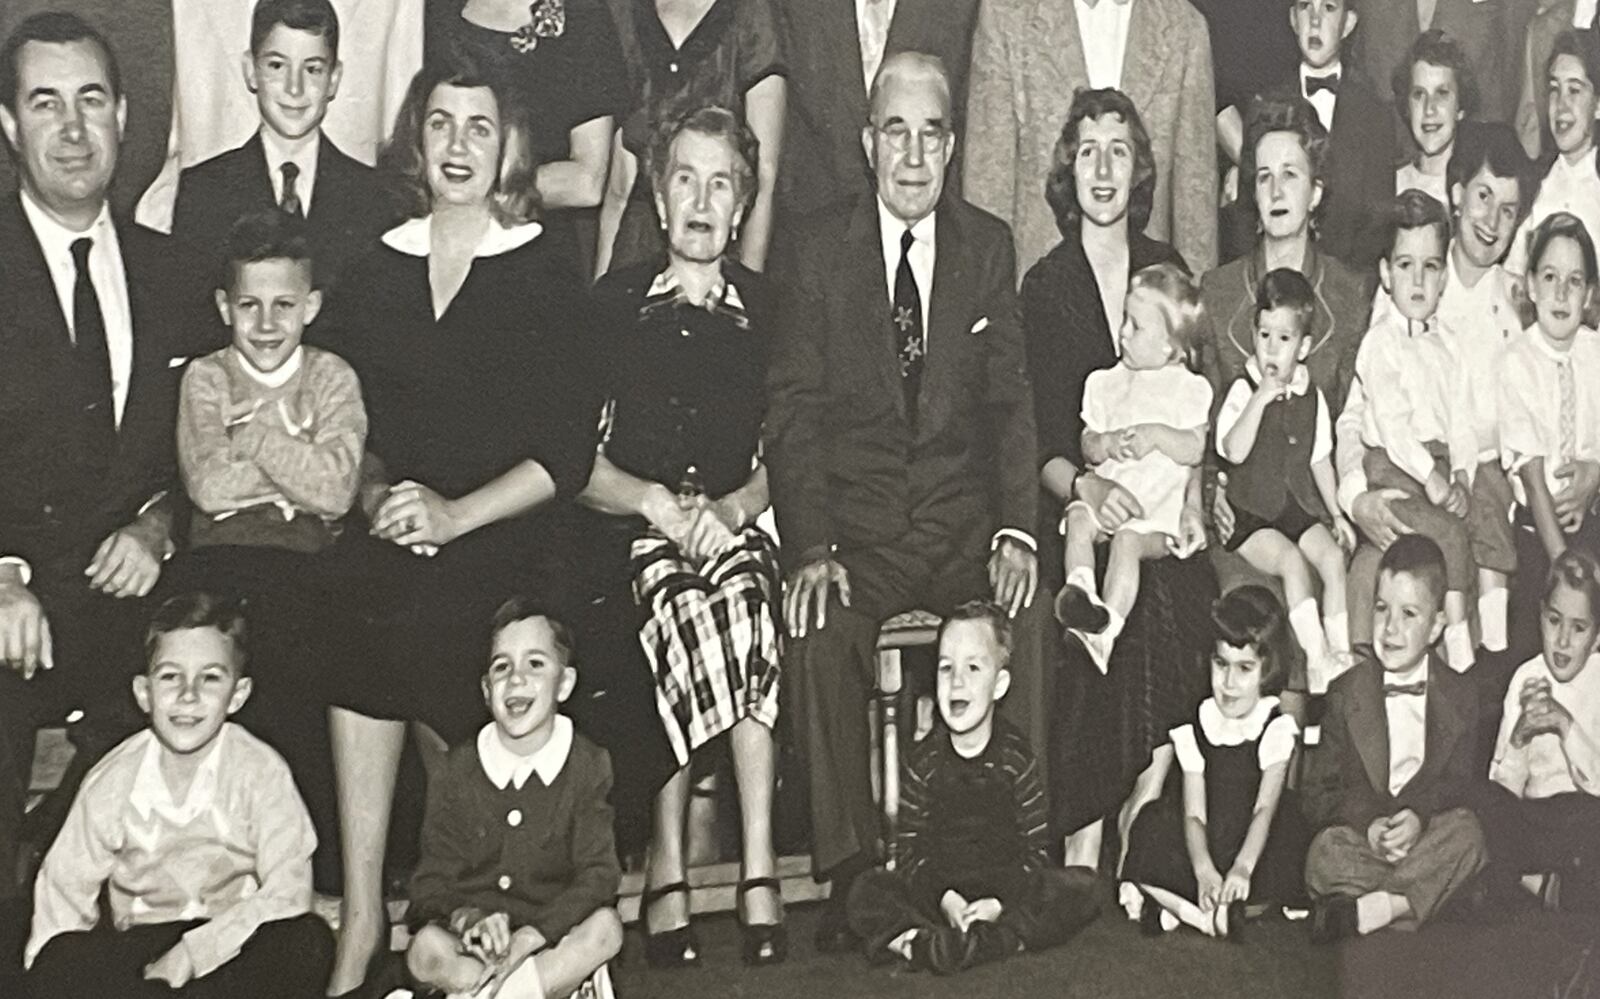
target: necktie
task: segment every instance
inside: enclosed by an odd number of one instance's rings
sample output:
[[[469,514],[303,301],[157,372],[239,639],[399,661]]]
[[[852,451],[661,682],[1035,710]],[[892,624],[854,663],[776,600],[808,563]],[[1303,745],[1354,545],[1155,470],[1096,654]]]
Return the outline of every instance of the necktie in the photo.
[[[1558,365],[1559,409],[1559,447],[1561,463],[1565,465],[1573,462],[1576,456],[1577,436],[1576,396],[1573,370],[1570,358],[1563,358]]]
[[[919,290],[912,271],[909,254],[914,242],[913,234],[908,228],[901,236],[901,255],[896,274],[893,301],[892,321],[896,331],[896,344],[908,412],[914,419],[925,353],[925,344],[922,320],[923,313]]]
[[[94,243],[93,238],[83,237],[74,241],[71,246],[75,268],[73,311],[74,352],[80,401],[88,424],[96,439],[95,447],[107,446],[115,439],[115,418],[109,355],[104,320],[98,295],[91,279],[89,259]]]
[[[865,85],[869,92],[883,57],[892,16],[892,0],[864,0],[860,26],[859,38]]]
[[[1322,76],[1306,76],[1305,81],[1306,97],[1310,98],[1320,91],[1326,91],[1335,96],[1339,95],[1340,75],[1335,73]]]
[[[1384,691],[1385,697],[1414,696],[1425,696],[1427,684],[1425,680],[1409,684],[1402,684],[1384,685]]]
[[[299,216],[303,215],[302,204],[296,186],[300,168],[293,162],[284,162],[280,169],[282,176],[282,196],[280,200],[279,207],[286,213]]]

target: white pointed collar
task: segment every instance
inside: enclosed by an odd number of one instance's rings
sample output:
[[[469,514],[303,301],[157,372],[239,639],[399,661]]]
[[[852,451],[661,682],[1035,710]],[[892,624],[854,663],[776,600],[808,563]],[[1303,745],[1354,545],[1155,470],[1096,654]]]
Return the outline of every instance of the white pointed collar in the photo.
[[[184,801],[180,804],[175,801],[160,767],[162,747],[153,730],[148,729],[143,733],[146,743],[129,796],[129,802],[146,821],[154,811],[178,825],[186,825],[202,812],[210,808],[216,796],[224,746],[233,727],[233,723],[225,723],[215,740],[204,750],[205,754],[193,778]]]
[[[574,726],[566,715],[556,715],[551,737],[540,749],[529,755],[517,754],[505,746],[492,722],[484,726],[478,734],[476,745],[480,763],[489,779],[498,789],[504,790],[509,784],[519,790],[525,785],[530,775],[536,773],[545,786],[552,784],[560,774],[570,754],[574,739]]]

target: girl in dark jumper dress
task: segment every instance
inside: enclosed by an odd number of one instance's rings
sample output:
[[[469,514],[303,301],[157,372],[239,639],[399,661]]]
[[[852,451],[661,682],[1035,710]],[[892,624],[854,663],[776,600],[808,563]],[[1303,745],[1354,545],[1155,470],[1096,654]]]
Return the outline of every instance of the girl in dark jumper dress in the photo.
[[[1285,620],[1280,604],[1266,588],[1250,585],[1229,592],[1212,609],[1217,638],[1211,670],[1213,696],[1200,704],[1194,721],[1174,729],[1161,757],[1167,767],[1175,755],[1181,772],[1167,780],[1161,798],[1140,813],[1131,830],[1121,896],[1124,907],[1151,934],[1186,924],[1210,936],[1237,937],[1243,917],[1298,896],[1300,859],[1305,855],[1305,838],[1292,827],[1296,808],[1279,808],[1299,731],[1293,718],[1279,711],[1277,696],[1287,672],[1281,651]]]

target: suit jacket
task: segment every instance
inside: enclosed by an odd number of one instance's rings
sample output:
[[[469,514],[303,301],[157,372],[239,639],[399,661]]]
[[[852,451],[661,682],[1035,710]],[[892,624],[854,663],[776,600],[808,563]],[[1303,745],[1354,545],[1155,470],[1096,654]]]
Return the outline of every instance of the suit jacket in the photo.
[[[980,9],[969,84],[964,162],[964,197],[1013,226],[1019,266],[1025,271],[1060,239],[1056,222],[1044,198],[1045,182],[1073,94],[1089,83],[1074,6],[1064,0],[985,0]],[[1216,216],[1217,184],[1213,71],[1207,23],[1185,0],[1136,0],[1131,11],[1121,85],[1138,109],[1152,143],[1156,172],[1153,212],[1145,233],[1172,245],[1198,273],[1217,263]]]
[[[391,219],[374,169],[346,155],[324,133],[319,144],[316,175],[306,220],[319,287],[330,288],[348,265],[372,245]],[[274,208],[277,203],[259,131],[241,146],[182,171],[173,214],[173,235],[219,263],[219,251],[233,223],[246,213]]]
[[[1385,211],[1395,198],[1395,172],[1398,164],[1393,113],[1362,80],[1347,73],[1341,81],[1324,166],[1324,197],[1315,216],[1319,249],[1362,270],[1373,268],[1386,248],[1387,228]],[[1257,220],[1252,202],[1241,200],[1224,210],[1224,254],[1231,259],[1246,252],[1256,242]],[[1299,98],[1301,94],[1297,71],[1294,79],[1267,92],[1273,98]]]
[[[864,78],[854,0],[773,0],[781,26],[789,73],[786,123],[776,193],[779,210],[794,220],[870,195],[870,173],[860,135],[869,118],[868,81]],[[979,0],[897,0],[884,52],[920,51],[940,57],[951,77],[953,114],[960,137],[973,30]],[[951,186],[959,191],[955,173],[951,173]],[[787,221],[778,231],[793,227]]]
[[[1430,27],[1442,30],[1460,44],[1474,72],[1481,95],[1480,119],[1510,122],[1515,109],[1519,55],[1516,40],[1530,15],[1534,0],[1438,0]],[[1360,4],[1352,54],[1354,66],[1386,104],[1393,102],[1392,77],[1395,69],[1408,59],[1410,48],[1421,31],[1415,0],[1387,0]]]
[[[1307,816],[1317,829],[1343,824],[1364,832],[1376,817],[1392,815],[1403,808],[1413,808],[1425,823],[1437,813],[1468,805],[1475,781],[1481,777],[1474,764],[1479,707],[1472,684],[1432,653],[1427,683],[1423,766],[1397,794],[1389,794],[1389,741],[1382,668],[1369,652],[1365,660],[1330,684],[1326,711],[1321,726],[1321,742],[1312,754],[1304,799]]]
[[[1519,93],[1515,111],[1514,126],[1529,158],[1538,159],[1544,154],[1548,122],[1545,72],[1556,38],[1562,31],[1571,29],[1575,11],[1575,0],[1556,0],[1551,5],[1540,11],[1528,21],[1519,55]]]
[[[800,560],[832,545],[847,549],[887,548],[939,566],[958,554],[986,550],[987,537],[998,528],[1033,531],[1036,505],[1035,433],[1031,394],[1018,321],[1010,233],[1000,221],[951,196],[938,207],[933,290],[927,313],[928,346],[915,428],[908,417],[894,340],[875,197],[818,216],[797,238],[793,266],[782,272],[783,300],[770,368],[766,450],[773,502],[786,559]]]
[[[77,578],[106,534],[133,521],[144,504],[161,490],[180,490],[176,474],[175,433],[178,363],[203,347],[214,347],[215,315],[204,292],[168,238],[130,224],[116,224],[123,263],[127,276],[134,339],[130,382],[115,453],[106,476],[92,479],[80,472],[86,464],[84,442],[74,436],[73,345],[40,245],[23,213],[19,197],[13,193],[0,206],[0,451],[0,554],[18,555],[30,562],[36,577]]]

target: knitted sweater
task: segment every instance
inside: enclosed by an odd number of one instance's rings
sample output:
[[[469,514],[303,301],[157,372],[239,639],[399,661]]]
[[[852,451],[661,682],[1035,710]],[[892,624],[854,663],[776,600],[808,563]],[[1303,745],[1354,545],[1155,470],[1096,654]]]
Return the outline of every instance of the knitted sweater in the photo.
[[[296,368],[280,385],[250,368],[236,349],[229,347],[191,362],[183,377],[177,443],[184,483],[197,510],[191,528],[192,545],[245,544],[315,551],[333,538],[323,525],[342,519],[356,499],[367,421],[355,371],[338,356],[312,347],[303,347]],[[310,522],[294,523],[305,514]]]

